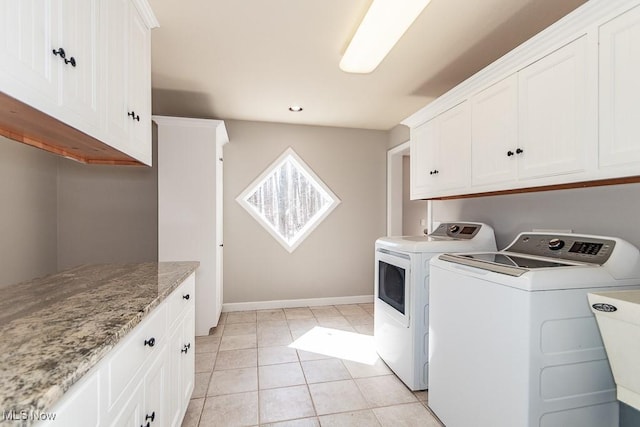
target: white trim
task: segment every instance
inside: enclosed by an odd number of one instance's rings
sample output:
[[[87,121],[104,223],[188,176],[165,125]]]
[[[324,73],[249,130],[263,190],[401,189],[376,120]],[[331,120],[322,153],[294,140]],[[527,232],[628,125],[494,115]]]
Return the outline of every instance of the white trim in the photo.
[[[159,23],[150,5],[147,0],[132,0],[132,2],[143,19],[146,25],[151,29],[159,27]]]
[[[159,126],[178,126],[192,128],[196,128],[201,127],[214,129],[216,134],[216,143],[223,145],[229,142],[229,138],[225,124],[223,120],[179,117],[168,116],[152,115],[152,120]]]
[[[398,235],[402,235],[403,223],[403,156],[410,153],[410,141],[407,141],[387,151],[387,228],[386,230],[387,236]]]
[[[334,192],[325,184],[290,146],[273,162],[250,184],[245,189],[235,200],[279,243],[291,254],[329,215],[341,202]],[[273,225],[260,215],[248,201],[249,198],[264,181],[276,169],[283,165],[289,158],[300,168],[302,173],[312,182],[321,188],[317,189],[326,196],[331,202],[324,207],[312,217],[313,221],[308,222],[303,228],[304,232],[290,245],[277,231]]]
[[[193,128],[194,127],[203,127],[216,129],[220,124],[224,125],[224,121],[220,120],[179,117],[170,116],[152,115],[152,120],[156,122],[159,125],[180,126]]]
[[[259,301],[254,302],[232,303],[223,303],[222,312],[246,311],[285,308],[307,307],[324,306],[347,304],[356,304],[373,303],[374,299],[374,295],[363,295],[359,296],[332,297],[320,298],[299,299],[285,300]]]

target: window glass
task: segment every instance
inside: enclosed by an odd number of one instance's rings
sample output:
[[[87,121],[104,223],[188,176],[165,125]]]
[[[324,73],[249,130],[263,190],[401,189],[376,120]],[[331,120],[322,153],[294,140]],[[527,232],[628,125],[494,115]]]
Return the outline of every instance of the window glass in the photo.
[[[337,206],[340,201],[333,193],[302,160],[291,148],[281,156],[259,177],[249,186],[237,200],[243,205],[248,212],[288,250],[292,252],[326,217]]]

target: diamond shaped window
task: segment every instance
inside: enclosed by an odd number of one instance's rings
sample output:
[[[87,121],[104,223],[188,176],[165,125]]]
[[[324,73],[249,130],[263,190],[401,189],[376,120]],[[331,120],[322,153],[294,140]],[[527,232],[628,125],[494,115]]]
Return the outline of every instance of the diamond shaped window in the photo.
[[[291,252],[323,221],[340,202],[336,196],[295,152],[290,147],[254,181],[245,190],[236,200],[287,250]]]

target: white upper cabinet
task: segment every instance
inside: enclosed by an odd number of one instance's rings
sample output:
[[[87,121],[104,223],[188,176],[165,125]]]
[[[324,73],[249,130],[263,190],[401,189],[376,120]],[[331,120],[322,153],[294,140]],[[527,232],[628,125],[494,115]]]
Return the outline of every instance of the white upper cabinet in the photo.
[[[48,0],[44,1],[26,0],[1,0],[0,5],[3,27],[0,32],[3,61],[0,69],[1,77],[0,90],[13,97],[57,118],[63,118],[65,122],[93,136],[97,136],[100,129],[98,71],[98,19],[97,0]]]
[[[538,178],[586,171],[589,155],[595,151],[595,135],[591,134],[589,126],[597,118],[588,116],[588,96],[593,92],[588,85],[587,46],[586,37],[582,37],[519,71],[519,121],[518,148],[519,178]]]
[[[150,31],[138,13],[133,10],[129,17],[129,47],[128,58],[129,68],[128,103],[130,111],[127,113],[133,125],[131,129],[130,143],[132,152],[138,154],[138,158],[142,159],[147,164],[151,164],[151,131],[152,127],[151,108],[151,92]]]
[[[128,52],[129,25],[130,0],[111,0],[102,2],[101,11],[105,24],[102,30],[101,41],[108,59],[105,69],[105,82],[108,88],[109,95],[106,99],[105,119],[109,137],[112,141],[112,145],[119,149],[123,149],[129,137],[129,129],[131,122],[131,118],[127,116],[128,108],[127,96],[129,80],[128,56],[123,53]]]
[[[82,138],[81,144],[70,143],[76,160],[98,163],[151,163],[151,125],[150,28],[158,26],[146,0],[0,0],[0,50],[3,60],[0,64],[0,92],[53,118],[47,126],[56,120],[79,130],[69,139]],[[67,141],[59,141],[59,150],[55,149],[57,141],[51,140],[35,114],[30,118],[21,118],[31,127],[27,132],[39,147],[50,146],[50,151],[60,153],[70,149]],[[101,158],[94,153],[109,150],[102,142],[129,156],[125,156],[113,150]],[[69,135],[57,136],[59,140]]]
[[[517,95],[518,88],[517,75],[514,74],[483,90],[471,98],[472,133],[472,185],[484,185],[516,181],[517,175],[517,157],[518,141],[517,122],[518,118],[517,111],[518,100]]]
[[[131,0],[103,0],[103,15],[107,24],[102,32],[102,43],[105,47],[107,56],[106,79],[109,94],[106,105],[107,142],[114,147],[134,157],[144,163],[150,165],[152,160],[151,143],[151,82],[150,51],[150,30]]]
[[[59,23],[61,23],[57,46],[54,41],[54,49],[65,49],[65,59],[56,54],[60,68],[61,92],[60,104],[68,113],[78,117],[73,122],[76,127],[82,126],[85,130],[94,130],[88,133],[98,133],[100,124],[98,72],[98,0],[65,0],[61,2]]]
[[[640,97],[640,7],[637,7],[599,27],[599,79],[600,116],[599,165],[604,174],[611,174],[622,168],[636,175],[640,173],[640,109],[637,104]]]
[[[460,84],[401,123],[412,127],[411,198],[444,198],[528,189],[542,190],[640,181],[640,110],[636,105],[640,95],[640,0],[622,0],[618,2],[592,0]],[[438,143],[431,147],[425,141],[440,140],[440,117],[465,98],[469,100],[471,113],[470,142],[467,149],[470,156],[471,179],[467,185],[438,187],[427,173],[433,169],[443,170],[465,164],[465,153],[460,152],[466,139],[459,134],[455,153],[449,143]],[[460,123],[459,133],[463,135],[465,127]],[[447,155],[442,154],[443,147],[447,147]]]
[[[59,57],[53,55],[52,50],[54,45],[53,36],[58,34],[58,28],[59,0],[0,0],[0,53],[3,59],[0,63],[0,90],[15,98],[24,99],[32,103],[43,98],[44,102],[57,103],[58,97],[58,73],[60,65]]]
[[[411,199],[430,197],[434,194],[445,195],[468,187],[470,178],[471,121],[469,103],[465,101],[446,111],[412,131],[411,144],[411,190]]]

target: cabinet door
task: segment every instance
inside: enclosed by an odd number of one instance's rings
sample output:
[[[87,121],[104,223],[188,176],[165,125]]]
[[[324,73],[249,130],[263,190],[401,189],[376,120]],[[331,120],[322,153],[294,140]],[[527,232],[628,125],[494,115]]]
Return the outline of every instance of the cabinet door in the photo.
[[[170,333],[168,347],[168,358],[169,362],[168,379],[167,402],[166,418],[169,420],[168,425],[173,427],[180,426],[182,419],[182,382],[181,378],[183,369],[182,366],[182,360],[183,324],[179,322],[175,328]]]
[[[129,129],[132,120],[128,115],[127,86],[129,81],[128,74],[128,40],[129,24],[128,17],[130,5],[130,0],[110,0],[101,2],[103,26],[101,30],[101,45],[105,50],[106,63],[105,67],[106,77],[105,81],[109,95],[105,97],[106,107],[105,111],[106,117],[105,122],[109,139],[108,143],[122,151],[127,148],[129,137]]]
[[[58,17],[59,0],[0,0],[0,54],[3,58],[0,62],[0,90],[13,97],[42,109],[42,103],[36,103],[36,100],[44,99],[52,105],[56,105],[58,98],[58,69],[60,58],[53,55],[53,49],[56,41],[52,40],[52,34],[56,33],[58,28]]]
[[[637,104],[640,97],[640,7],[637,7],[600,27],[599,65],[600,117],[599,163],[601,168],[616,166],[637,166],[640,161],[640,109]]]
[[[143,409],[140,415],[140,425],[145,425],[149,422],[153,426],[168,426],[170,421],[168,417],[170,413],[167,406],[168,376],[167,352],[163,351],[151,364],[144,380],[145,395]]]
[[[523,151],[518,156],[520,179],[535,178],[580,172],[586,170],[589,150],[595,151],[594,140],[590,133],[590,124],[594,123],[597,117],[589,117],[587,104],[593,91],[589,86],[590,79],[587,64],[587,38],[583,36],[525,68],[519,71],[519,147]]]
[[[445,192],[457,189],[462,189],[469,186],[470,180],[471,122],[469,103],[466,101],[438,116],[439,128],[439,134],[435,180],[435,188],[437,192]]]
[[[477,93],[471,100],[472,133],[472,185],[481,185],[513,182],[517,177],[517,161],[515,152],[518,146],[517,141],[517,101],[517,75],[513,75]]]
[[[183,345],[189,350],[181,353],[182,358],[181,365],[181,381],[182,379],[181,388],[182,412],[184,415],[193,391],[195,378],[195,311],[193,305],[186,313],[183,324]]]
[[[64,0],[61,4],[60,18],[61,26],[58,44],[66,51],[66,61],[61,61],[61,106],[76,117],[71,118],[73,125],[88,133],[97,133],[99,126],[99,107],[97,74],[98,70],[98,50],[97,46],[98,34],[98,5],[97,0]]]
[[[128,400],[123,404],[123,408],[110,425],[113,427],[139,427],[141,424],[141,414],[144,395],[143,382],[140,382],[133,392],[131,394]]]
[[[134,7],[131,7],[129,18],[129,54],[128,58],[129,68],[129,81],[128,85],[129,105],[129,111],[133,113],[136,120],[132,119],[130,147],[131,153],[136,153],[136,157],[143,162],[150,165],[152,161],[151,144],[151,77],[150,54],[150,31]]]
[[[411,130],[410,155],[410,187],[411,199],[419,199],[425,197],[432,190],[434,183],[434,173],[437,161],[438,151],[438,132],[437,117]]]

